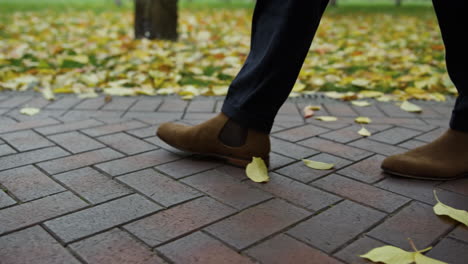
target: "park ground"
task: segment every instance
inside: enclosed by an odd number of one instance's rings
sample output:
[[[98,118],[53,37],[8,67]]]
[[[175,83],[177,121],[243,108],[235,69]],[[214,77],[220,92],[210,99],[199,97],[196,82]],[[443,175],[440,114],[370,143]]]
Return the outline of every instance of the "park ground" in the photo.
[[[432,208],[435,204],[434,189],[442,203],[468,211],[468,178],[451,181],[422,181],[393,177],[382,172],[379,165],[384,158],[431,142],[446,130],[455,98],[453,87],[446,77],[437,26],[430,6],[421,0],[399,9],[385,5],[366,6],[351,4],[329,10],[323,24],[325,30],[336,24],[338,31],[318,33],[318,45],[312,48],[295,91],[280,110],[271,135],[272,147],[269,183],[257,184],[247,178],[244,170],[218,161],[178,151],[155,137],[156,128],[163,122],[173,121],[189,125],[197,124],[220,113],[225,87],[247,52],[248,26],[251,3],[181,3],[182,35],[180,45],[163,42],[132,43],[124,23],[131,23],[130,7],[116,8],[111,1],[52,2],[48,9],[34,1],[22,0],[23,4],[0,2],[0,21],[17,22],[0,24],[0,48],[22,55],[15,59],[0,57],[0,179],[0,263],[205,263],[371,263],[358,256],[380,246],[391,245],[412,251],[408,238],[420,249],[433,247],[426,255],[449,263],[464,264],[468,258],[468,228],[446,217],[435,215]],[[348,27],[352,17],[361,22],[377,22],[374,40],[384,46],[367,46],[375,52],[370,55],[355,48],[360,46],[340,41],[345,34],[360,42],[369,40],[369,27]],[[348,101],[332,99],[329,91],[343,92],[347,100],[365,95],[363,91],[386,92],[385,96],[373,93],[376,99],[365,98],[368,106],[357,106]],[[217,31],[230,39],[226,47],[235,50],[224,58],[203,40],[218,41]],[[302,111],[306,105],[321,106],[315,116],[335,116],[337,121],[326,122],[304,117]],[[217,21],[234,17],[233,25],[240,29],[236,34],[206,22],[208,13]],[[56,30],[71,29],[61,40],[68,43],[88,41],[89,46],[62,45],[44,25],[51,25]],[[314,170],[304,165],[302,158],[336,164],[332,170]],[[422,113],[404,112],[398,105],[406,98],[421,107]],[[177,61],[165,60],[164,49],[175,49],[186,64],[177,68]],[[162,71],[177,70],[180,77],[151,75],[152,66]],[[103,43],[86,35],[86,27],[106,39]],[[188,34],[190,21],[202,26],[193,35]],[[21,114],[23,108],[34,108],[40,111],[32,116]],[[358,116],[371,118],[371,124],[355,124]],[[116,53],[109,57],[93,55],[98,50]],[[40,40],[53,43],[54,49],[41,48]],[[364,126],[373,135],[362,137],[358,132]],[[120,85],[129,96],[122,97],[115,94]],[[350,60],[338,65],[337,52]],[[12,49],[24,41],[23,53]],[[99,32],[99,25],[111,26],[109,31]],[[194,64],[201,58],[207,62],[199,67]],[[390,25],[397,26],[395,30],[383,31]],[[316,60],[318,54],[325,56],[323,60]],[[134,72],[147,73],[151,77],[139,75]],[[48,18],[52,13],[60,19]]]

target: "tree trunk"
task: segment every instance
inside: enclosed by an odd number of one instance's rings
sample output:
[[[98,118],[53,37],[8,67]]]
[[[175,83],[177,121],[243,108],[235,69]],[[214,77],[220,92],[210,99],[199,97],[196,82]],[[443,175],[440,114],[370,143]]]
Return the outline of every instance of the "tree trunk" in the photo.
[[[115,4],[120,7],[122,6],[122,0],[115,0]]]
[[[172,40],[176,40],[178,36],[177,31],[178,10],[177,9],[177,0],[135,0],[135,38],[161,39]]]
[[[329,1],[330,5],[335,6],[337,5],[337,0],[330,0],[330,3]]]
[[[395,0],[396,6],[401,6],[402,4],[402,0]]]

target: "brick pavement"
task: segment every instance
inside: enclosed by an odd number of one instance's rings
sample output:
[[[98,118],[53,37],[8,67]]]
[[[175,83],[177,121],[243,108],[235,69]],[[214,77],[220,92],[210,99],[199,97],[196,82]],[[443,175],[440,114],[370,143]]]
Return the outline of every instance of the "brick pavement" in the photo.
[[[192,101],[183,101],[175,97],[147,97],[115,98],[107,104],[103,98],[80,99],[68,94],[50,103],[31,93],[3,93],[0,97],[0,263],[302,263],[369,263],[356,256],[387,243],[410,250],[407,238],[411,237],[419,248],[434,246],[428,255],[453,263],[466,263],[468,244],[468,229],[447,218],[433,215],[431,207],[435,202],[431,192],[436,189],[444,203],[468,210],[468,179],[446,182],[428,182],[390,177],[380,171],[379,164],[384,158],[431,141],[446,130],[453,99],[443,103],[417,102],[425,111],[421,114],[411,114],[402,111],[392,103],[375,103],[369,107],[359,107],[318,96],[289,99],[279,113],[272,132],[271,183],[256,184],[246,179],[243,170],[219,162],[181,152],[165,144],[153,134],[160,123],[171,120],[189,124],[196,124],[216,114],[222,104],[222,98],[199,98]],[[336,115],[340,120],[328,123],[302,118],[301,109],[305,104],[323,105],[319,115]],[[335,169],[328,171],[316,171],[302,165],[301,158],[336,163]],[[352,122],[357,115],[372,117],[373,123],[367,126],[374,136],[363,138],[356,133],[361,127]],[[18,114],[22,106],[35,106],[42,109],[41,114],[31,117]]]

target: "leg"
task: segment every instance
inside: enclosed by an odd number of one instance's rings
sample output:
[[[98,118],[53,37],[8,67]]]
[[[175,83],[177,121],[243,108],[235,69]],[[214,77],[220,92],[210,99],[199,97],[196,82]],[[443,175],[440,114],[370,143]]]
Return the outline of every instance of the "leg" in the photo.
[[[464,0],[454,0],[450,1],[438,0],[433,0],[434,7],[438,18],[442,35],[446,49],[446,55],[447,69],[450,76],[459,91],[459,96],[453,111],[449,130],[443,135],[433,142],[400,155],[395,155],[384,160],[382,167],[386,172],[400,176],[423,179],[442,180],[452,179],[460,177],[468,176],[468,78],[466,74],[467,69],[466,62],[468,59],[468,51],[466,50],[463,35],[466,29],[468,7],[468,3]]]
[[[460,131],[468,132],[468,85],[467,70],[468,52],[466,49],[466,44],[463,33],[468,28],[466,24],[468,20],[465,13],[468,12],[468,2],[461,0],[453,0],[449,2],[441,0],[433,0],[434,5],[446,49],[446,61],[448,73],[458,90],[459,94],[453,113],[450,125],[452,129]]]
[[[278,110],[287,98],[296,80],[328,2],[328,0],[257,0],[252,28],[251,51],[242,69],[231,85],[223,106],[222,112],[241,125],[261,131],[265,133],[269,133]]]
[[[268,163],[270,148],[269,133],[278,110],[287,98],[296,80],[324,11],[329,0],[257,0],[253,20],[251,50],[247,60],[241,71],[232,84],[222,109],[223,113],[199,125],[192,127],[169,123],[163,124],[159,127],[157,134],[163,141],[177,148],[191,152],[220,157],[235,165],[246,166],[255,157],[261,157]]]

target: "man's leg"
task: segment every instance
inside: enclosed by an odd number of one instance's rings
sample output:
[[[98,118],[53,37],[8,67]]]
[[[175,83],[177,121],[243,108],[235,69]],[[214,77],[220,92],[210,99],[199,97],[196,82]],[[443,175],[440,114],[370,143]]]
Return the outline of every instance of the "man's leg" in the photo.
[[[253,19],[251,47],[250,53],[242,69],[231,85],[223,106],[222,112],[235,121],[247,127],[256,129],[265,133],[269,133],[278,110],[287,98],[296,80],[328,2],[328,0],[315,0],[311,1],[297,0],[258,0],[256,6]]]
[[[453,0],[449,1],[439,0],[433,0],[434,7],[436,12],[446,50],[446,60],[448,73],[460,93],[453,111],[449,130],[442,136],[431,143],[403,154],[390,157],[383,161],[382,167],[386,172],[406,177],[440,180],[457,178],[459,177],[468,176],[468,65],[466,64],[468,60],[468,52],[464,38],[464,32],[468,30],[467,24],[468,2],[465,0]]]
[[[167,123],[160,126],[157,133],[162,140],[175,147],[187,151],[226,158],[230,163],[243,166],[249,163],[253,157],[261,157],[268,162],[270,148],[269,133],[278,110],[287,98],[296,80],[320,21],[322,15],[328,4],[328,0],[257,0],[253,18],[251,49],[250,53],[242,69],[231,85],[221,113],[214,118],[194,127],[189,127],[171,123]]]

